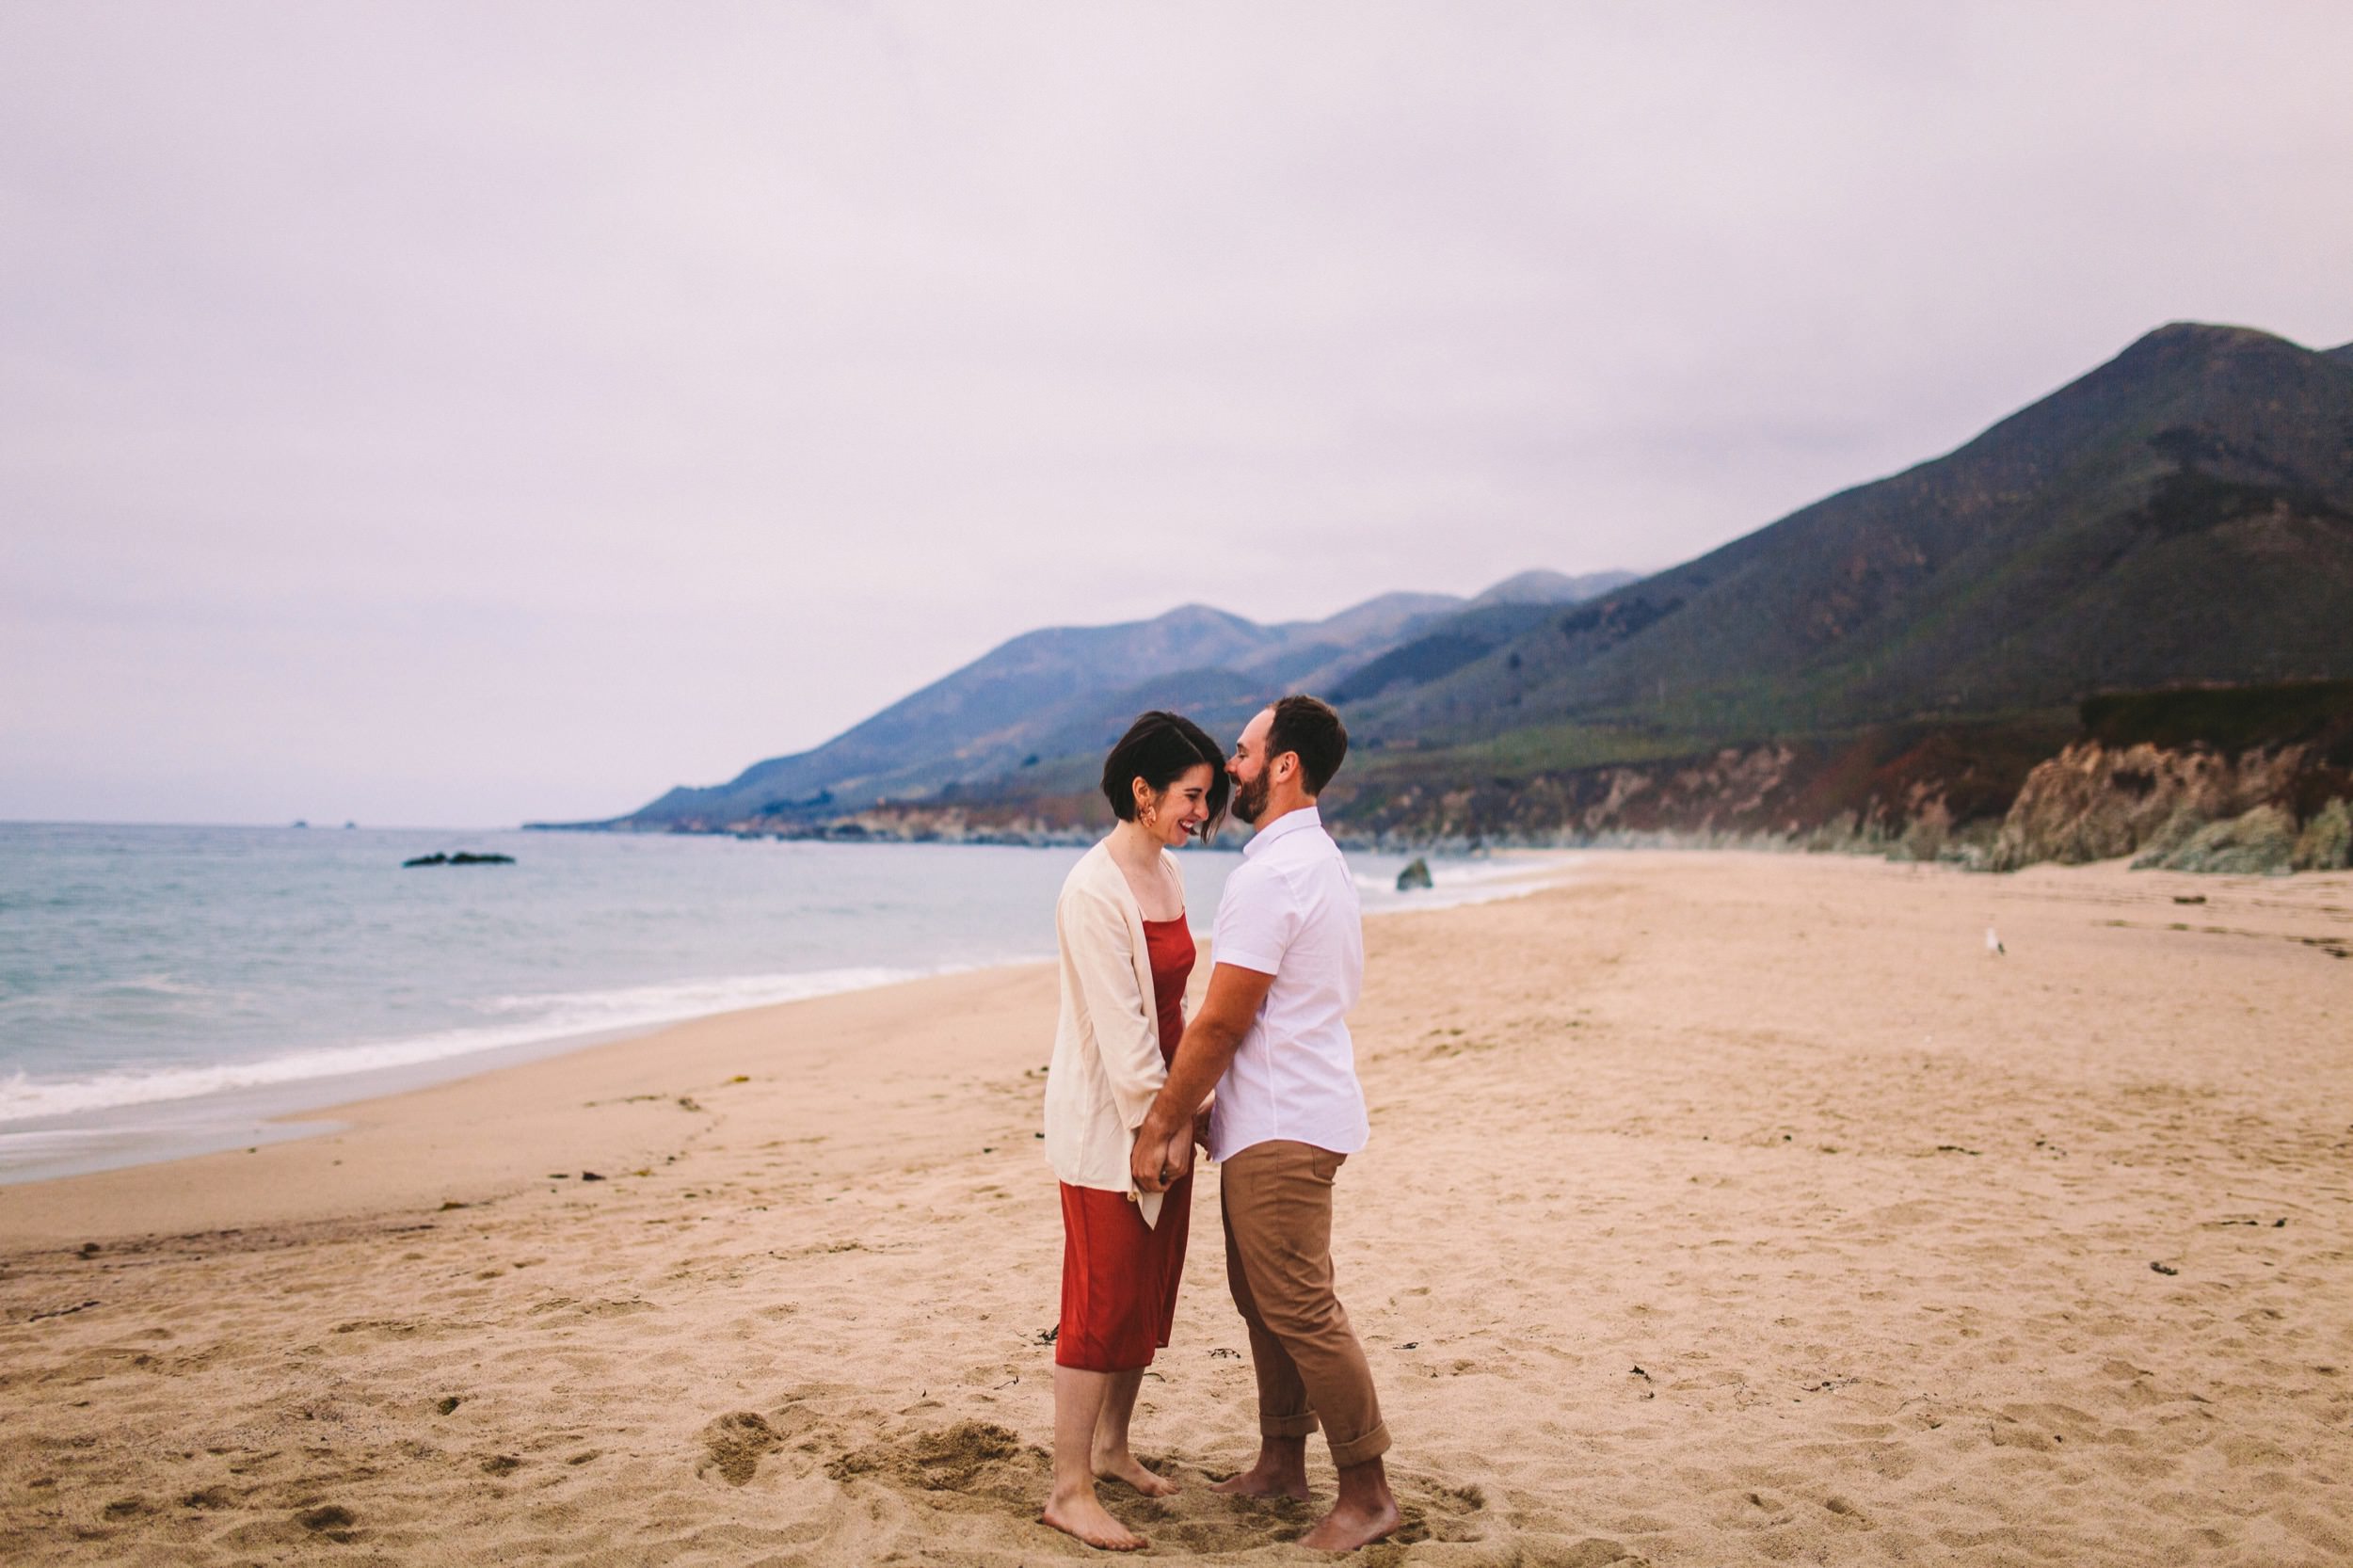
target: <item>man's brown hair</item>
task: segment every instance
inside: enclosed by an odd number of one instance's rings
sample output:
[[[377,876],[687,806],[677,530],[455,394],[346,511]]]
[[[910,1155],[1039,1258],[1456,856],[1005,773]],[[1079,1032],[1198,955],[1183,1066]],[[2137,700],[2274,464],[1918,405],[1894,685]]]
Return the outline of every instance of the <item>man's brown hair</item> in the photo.
[[[1313,696],[1294,695],[1280,698],[1273,706],[1267,742],[1268,762],[1288,751],[1298,755],[1309,797],[1318,796],[1340,766],[1348,748],[1348,734],[1335,709]]]

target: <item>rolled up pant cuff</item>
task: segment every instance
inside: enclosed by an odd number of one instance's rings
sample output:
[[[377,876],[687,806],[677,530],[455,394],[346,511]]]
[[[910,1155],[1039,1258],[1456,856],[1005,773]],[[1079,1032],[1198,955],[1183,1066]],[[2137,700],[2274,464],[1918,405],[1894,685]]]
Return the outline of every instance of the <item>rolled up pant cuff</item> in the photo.
[[[1385,1422],[1375,1426],[1368,1432],[1349,1442],[1332,1441],[1330,1445],[1334,1467],[1343,1469],[1379,1458],[1391,1448],[1390,1434]]]
[[[1315,1432],[1320,1424],[1318,1416],[1311,1411],[1289,1416],[1261,1416],[1259,1424],[1262,1436],[1273,1437],[1304,1437]]]

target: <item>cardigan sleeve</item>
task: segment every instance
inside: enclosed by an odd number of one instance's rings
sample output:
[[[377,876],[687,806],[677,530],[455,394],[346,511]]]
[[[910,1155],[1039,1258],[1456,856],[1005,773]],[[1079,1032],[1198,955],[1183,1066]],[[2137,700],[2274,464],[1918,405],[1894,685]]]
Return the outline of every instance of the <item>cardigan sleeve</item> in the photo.
[[[1125,911],[1113,900],[1082,886],[1066,889],[1057,907],[1058,932],[1080,986],[1089,1036],[1095,1045],[1123,1127],[1131,1131],[1142,1124],[1165,1077],[1157,1020],[1146,998],[1139,994],[1131,935]]]

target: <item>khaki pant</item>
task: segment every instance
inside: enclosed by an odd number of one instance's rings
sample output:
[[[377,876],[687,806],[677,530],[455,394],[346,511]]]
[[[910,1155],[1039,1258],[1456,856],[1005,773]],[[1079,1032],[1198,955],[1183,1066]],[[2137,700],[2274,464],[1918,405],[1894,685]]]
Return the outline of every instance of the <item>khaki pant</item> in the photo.
[[[1248,1328],[1264,1436],[1303,1436],[1323,1425],[1336,1466],[1346,1467],[1378,1458],[1390,1447],[1367,1360],[1335,1292],[1330,1245],[1334,1177],[1346,1157],[1298,1142],[1277,1141],[1253,1144],[1222,1164],[1221,1198],[1231,1294]]]

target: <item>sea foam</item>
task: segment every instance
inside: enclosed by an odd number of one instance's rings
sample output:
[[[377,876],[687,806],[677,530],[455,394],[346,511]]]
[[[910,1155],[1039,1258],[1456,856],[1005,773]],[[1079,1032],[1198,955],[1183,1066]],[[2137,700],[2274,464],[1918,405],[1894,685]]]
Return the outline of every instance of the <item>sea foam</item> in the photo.
[[[852,968],[810,973],[721,977],[567,994],[501,996],[481,1004],[486,1012],[507,1015],[507,1021],[392,1039],[295,1049],[249,1061],[116,1069],[87,1076],[38,1079],[20,1072],[0,1082],[0,1126],[40,1118],[199,1097],[207,1095],[415,1065],[534,1043],[629,1031],[713,1014],[866,989],[984,966],[964,964],[927,968]]]

